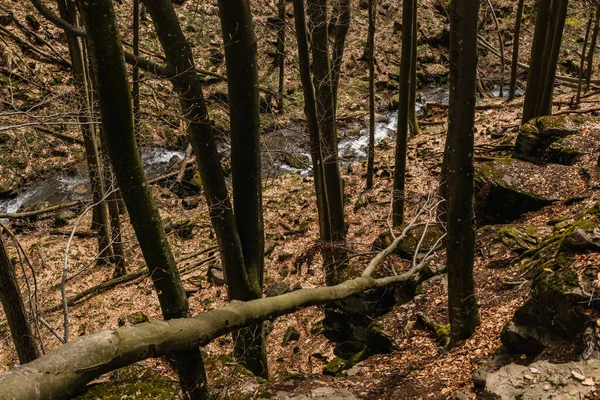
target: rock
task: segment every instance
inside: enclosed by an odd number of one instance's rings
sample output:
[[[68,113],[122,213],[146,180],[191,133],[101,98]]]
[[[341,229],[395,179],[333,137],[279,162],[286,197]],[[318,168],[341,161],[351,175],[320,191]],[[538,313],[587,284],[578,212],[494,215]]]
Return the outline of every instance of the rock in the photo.
[[[418,225],[410,230],[404,239],[401,241],[393,252],[403,258],[412,260],[417,250],[417,246],[425,230],[425,225]],[[418,256],[424,256],[438,241],[445,233],[443,229],[438,225],[428,225],[424,238],[418,251]],[[394,241],[388,229],[377,237],[373,244],[373,250],[379,251],[389,246]],[[405,224],[394,229],[396,235],[399,235],[405,229]]]
[[[307,394],[294,394],[281,391],[277,392],[276,396],[272,397],[271,400],[310,400],[314,399],[327,400],[358,400],[358,398],[349,391],[342,389],[326,387],[320,387],[312,390]]]
[[[476,216],[480,223],[505,223],[519,218],[522,214],[540,209],[555,201],[568,199],[584,191],[585,183],[580,176],[577,168],[553,164],[540,166],[527,162],[510,158],[496,160],[482,164],[476,170],[475,179]]]
[[[538,336],[534,330],[527,327],[517,325],[511,321],[504,328],[501,334],[501,340],[503,344],[510,353],[525,354],[531,356],[537,356],[543,351],[546,346]]]
[[[455,399],[458,400],[469,400],[472,398],[466,394],[462,392],[457,392],[455,396]]]
[[[226,284],[225,278],[224,277],[224,273],[222,269],[218,267],[214,266],[210,266],[208,270],[207,275],[208,280],[217,286],[221,286]]]
[[[369,7],[369,2],[366,0],[360,0],[359,3],[359,8],[363,10],[367,10]]]
[[[193,196],[195,197],[187,197],[182,200],[182,207],[187,210],[189,210],[194,209],[198,207],[200,202],[198,197]]]
[[[521,126],[519,132],[515,146],[513,157],[538,164],[544,163],[544,157],[550,145],[560,139],[578,132],[578,129],[571,119],[565,116],[546,116],[533,119]]]
[[[595,386],[587,386],[573,378],[572,372],[582,371],[584,377],[593,377],[596,381],[600,380],[600,360],[578,362],[575,367],[574,363],[560,364],[555,364],[545,361],[536,362],[528,366],[510,364],[501,368],[496,372],[488,374],[485,385],[484,398],[492,400],[537,399],[583,399],[596,389]],[[537,369],[540,373],[533,376],[530,371],[531,367]]]
[[[286,346],[291,342],[297,342],[300,338],[300,332],[297,331],[294,327],[290,326],[289,326],[283,338],[282,342],[282,346]]]
[[[127,325],[133,325],[149,321],[148,317],[142,312],[140,311],[134,313],[123,316],[118,319],[118,325],[119,327]]]
[[[293,255],[292,253],[284,252],[280,252],[278,255],[277,260],[281,262],[285,261],[293,257]]]
[[[193,236],[193,231],[195,224],[188,218],[183,218],[178,220],[172,221],[168,221],[165,225],[165,232],[168,233],[174,230],[178,237],[185,239],[191,239]]]
[[[366,346],[369,354],[387,354],[391,352],[393,348],[393,339],[387,334],[385,332],[380,320],[375,320],[368,326],[367,331],[367,335]]]
[[[57,214],[54,218],[52,226],[56,228],[61,228],[68,225],[69,221],[70,220],[77,217],[77,213],[70,211],[64,211]]]
[[[290,292],[291,290],[290,284],[286,281],[282,281],[277,283],[276,283],[269,288],[266,292],[266,297],[273,297],[281,295]]]
[[[283,162],[294,168],[303,170],[310,168],[311,164],[311,160],[309,156],[305,154],[300,153],[288,152],[284,152],[282,158]]]

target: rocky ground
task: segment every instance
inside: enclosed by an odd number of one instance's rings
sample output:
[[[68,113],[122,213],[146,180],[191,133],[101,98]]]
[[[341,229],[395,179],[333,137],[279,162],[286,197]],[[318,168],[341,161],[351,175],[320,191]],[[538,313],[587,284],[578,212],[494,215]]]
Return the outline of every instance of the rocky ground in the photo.
[[[512,396],[515,386],[561,396],[566,383],[576,384],[582,397],[596,388],[588,378],[597,375],[595,365],[578,362],[582,358],[597,358],[595,293],[600,263],[599,214],[595,205],[600,199],[600,173],[596,165],[600,121],[595,118],[598,92],[589,92],[578,110],[569,109],[573,89],[558,86],[555,102],[556,119],[538,120],[519,130],[522,98],[509,103],[502,99],[481,99],[476,117],[477,201],[478,228],[475,273],[482,322],[473,337],[453,349],[444,349],[444,328],[447,321],[443,250],[437,253],[430,267],[435,276],[412,286],[390,289],[399,301],[378,321],[378,338],[390,340],[391,348],[384,354],[373,354],[342,372],[333,353],[334,345],[322,335],[323,310],[313,307],[273,321],[267,339],[271,377],[267,382],[253,377],[231,360],[231,338],[222,337],[204,348],[210,385],[221,398],[297,398],[294,394],[316,397],[323,392],[368,399],[443,399],[484,397],[483,384],[505,374],[522,380],[499,394],[493,392],[511,377],[489,385],[487,396]],[[11,54],[11,76],[1,75],[3,97],[0,132],[0,195],[7,196],[60,170],[69,172],[83,160],[80,147],[54,133],[78,137],[73,121],[72,88],[66,69],[48,60],[57,56],[50,47],[40,45],[46,55],[35,54],[7,39],[0,46],[3,54]],[[48,310],[60,304],[60,279],[68,251],[67,269],[72,277],[65,288],[72,297],[112,277],[110,267],[94,265],[96,238],[89,238],[90,214],[76,220],[84,206],[58,216],[52,214],[33,220],[16,220],[5,224],[30,260],[20,259],[10,246],[30,306],[34,305],[47,323],[62,334],[62,313]],[[295,174],[269,175],[264,187],[266,249],[265,293],[321,286],[324,280],[320,256],[311,257],[318,239],[312,178]],[[208,272],[218,262],[206,207],[200,194],[189,189],[182,193],[172,181],[152,186],[176,254],[193,315],[226,304],[226,291],[217,272]],[[392,182],[394,143],[386,139],[377,147],[375,187],[364,191],[365,162],[350,162],[344,169],[349,250],[355,254],[350,264],[360,271],[374,254],[373,243],[386,231]],[[77,300],[69,309],[69,326],[75,335],[161,317],[150,280],[142,275],[128,282]],[[420,120],[423,132],[410,140],[408,172],[408,219],[436,192],[447,124],[445,106],[435,103]],[[340,88],[340,136],[366,125],[366,64],[361,60],[366,32],[366,12],[361,1],[355,6]],[[95,385],[84,398],[178,398],[174,372],[162,360],[150,360],[103,377],[110,385]],[[443,86],[447,78],[447,35],[445,2],[422,0],[419,9],[419,77],[422,86]],[[182,146],[184,136],[169,85],[146,74],[143,79],[143,144]],[[378,68],[377,103],[382,113],[394,100],[399,57],[398,2],[381,1],[378,10]],[[221,74],[226,71],[220,60],[220,36],[215,3],[187,2],[179,11],[201,67]],[[300,126],[303,118],[295,55],[291,50],[287,57],[285,115],[274,111],[269,101],[262,118],[265,134],[282,127]],[[276,34],[268,25],[274,2],[255,0],[262,85],[275,89],[277,73],[266,55]],[[41,19],[26,2],[3,1],[0,15],[13,11],[17,21],[44,38],[62,55],[68,54],[57,30]],[[573,8],[566,30],[561,72],[572,74],[585,20],[580,8]],[[207,83],[206,91],[215,125],[227,132],[226,87],[222,82]],[[480,73],[489,89],[501,82],[499,62],[490,51],[482,51]],[[143,271],[144,263],[130,226],[124,222],[128,273]],[[493,2],[510,49],[514,2]],[[5,323],[0,344],[0,366],[6,370],[17,362]],[[148,21],[143,28],[143,48],[151,53],[161,53]],[[527,1],[523,53],[528,54],[532,29],[532,1]],[[130,40],[129,1],[117,6],[126,42]],[[386,260],[383,273],[407,268],[406,252]],[[482,32],[492,44],[497,41],[489,12],[481,12]],[[46,351],[60,345],[54,333],[38,324]],[[11,33],[33,40],[16,22],[5,23]],[[544,362],[574,362],[562,372]],[[25,21],[29,14],[42,24],[37,31]],[[67,247],[67,235],[74,230],[81,234]],[[489,373],[511,362],[523,365]]]

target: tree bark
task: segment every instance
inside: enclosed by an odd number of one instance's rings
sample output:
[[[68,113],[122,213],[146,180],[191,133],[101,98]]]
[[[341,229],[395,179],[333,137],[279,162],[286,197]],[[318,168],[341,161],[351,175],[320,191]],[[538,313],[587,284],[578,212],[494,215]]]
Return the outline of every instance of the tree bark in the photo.
[[[40,356],[31,328],[29,324],[21,294],[13,266],[8,255],[7,250],[2,235],[2,230],[0,227],[0,301],[7,319],[10,331],[20,364],[24,364],[32,361]]]
[[[156,290],[164,318],[168,319],[187,317],[189,312],[187,298],[166,236],[161,223],[161,218],[150,192],[135,139],[131,98],[120,39],[117,28],[113,6],[110,0],[80,1],[79,5],[82,12],[97,83],[103,131],[112,165],[130,216],[131,221]],[[179,374],[183,391],[193,398],[207,398],[206,378],[199,349],[192,347],[184,353],[175,353],[173,357]]]
[[[600,30],[600,2],[595,11],[595,19],[593,32],[590,44],[590,49],[588,55],[586,77],[586,91],[590,89],[591,78],[593,69],[593,60],[597,42],[598,34]]]
[[[584,76],[584,69],[586,58],[586,52],[592,24],[594,17],[594,13],[592,9],[589,16],[588,21],[586,28],[586,31],[582,47],[582,51],[580,60],[579,71],[579,79],[577,89],[577,93],[575,103],[577,106],[580,102]]]
[[[366,188],[371,189],[373,185],[375,140],[375,94],[374,87],[375,71],[374,48],[375,46],[374,41],[376,29],[376,16],[377,0],[369,0],[368,7],[368,17],[369,21],[366,51],[366,56],[368,64],[369,74],[369,135],[368,152],[367,171]]]
[[[517,11],[514,34],[513,45],[513,50],[511,66],[511,75],[509,91],[508,101],[514,100],[516,92],[516,88],[517,72],[519,51],[520,35],[521,26],[524,3],[524,0],[519,0],[518,2]]]
[[[136,135],[139,135],[140,113],[140,73],[138,65],[133,65],[132,72],[132,88],[133,106],[134,124]],[[132,26],[133,34],[133,53],[135,57],[139,56],[139,49],[140,39],[139,35],[140,25],[140,0],[133,0],[133,28]]]
[[[92,229],[98,232],[98,264],[106,264],[112,255],[110,243],[110,224],[106,204],[103,198],[105,193],[101,173],[101,166],[96,135],[90,121],[91,107],[90,94],[91,88],[88,82],[89,72],[86,67],[84,53],[78,37],[69,31],[64,30],[69,50],[78,102],[84,107],[79,117],[84,145],[93,201],[96,205],[93,210]],[[73,0],[57,0],[60,17],[76,26],[78,22],[77,9]]]
[[[447,232],[448,302],[452,344],[471,336],[479,322],[479,316],[473,277],[474,247],[475,243],[473,198],[474,192],[474,167],[473,163],[474,145],[474,125],[476,93],[477,43],[477,28],[479,0],[452,0],[450,19],[450,89],[449,126],[446,149],[447,153]]]
[[[539,0],[536,18],[534,37],[532,45],[525,98],[523,111],[522,122],[524,123],[537,116],[537,111],[542,90],[543,79],[542,72],[542,66],[544,58],[544,50],[548,28],[548,21],[550,10],[551,0]]]
[[[262,297],[264,262],[264,233],[262,207],[261,152],[260,143],[260,115],[256,50],[257,46],[249,2],[235,3],[231,0],[219,0],[219,6],[228,80],[231,141],[231,161],[234,215],[240,239],[249,286],[242,292],[229,291],[230,299],[246,301]],[[268,378],[268,371],[263,328],[261,324],[240,330],[234,334],[234,355],[244,365],[257,376]]]
[[[337,134],[335,116],[335,104],[332,85],[332,69],[330,68],[328,36],[327,31],[327,0],[307,0],[307,11],[310,18],[313,32],[311,37],[313,57],[313,81],[316,91],[316,104],[322,148],[325,188],[327,193],[328,209],[328,216],[330,227],[329,248],[325,249],[326,279],[329,285],[337,283],[337,275],[342,272],[340,266],[345,262],[346,252],[340,248],[346,237],[344,219],[344,208],[342,182],[338,164]]]
[[[332,53],[332,85],[334,108],[334,115],[337,115],[337,105],[338,95],[339,79],[343,60],[343,56],[347,34],[349,29],[351,15],[350,0],[336,0],[339,14],[336,21],[334,35],[334,41]]]
[[[278,5],[278,15],[280,26],[278,32],[277,47],[278,59],[279,73],[278,96],[277,100],[279,112],[284,113],[284,102],[283,104],[284,89],[285,45],[285,36],[286,14],[286,4],[285,0],[279,0]]]
[[[304,105],[304,111],[307,121],[309,136],[310,148],[314,179],[317,208],[319,220],[319,225],[320,239],[324,241],[328,241],[331,235],[328,213],[328,206],[323,167],[323,157],[321,145],[321,136],[316,105],[315,90],[311,79],[308,37],[306,25],[306,15],[304,7],[304,0],[293,0],[294,14],[294,18],[298,48],[300,77],[303,89]]]
[[[392,218],[393,226],[400,226],[404,221],[405,185],[407,144],[409,129],[408,123],[409,119],[411,70],[413,51],[413,25],[415,0],[405,0],[403,3],[402,16],[403,14],[401,63],[400,72],[400,89],[398,113],[398,121],[397,136],[395,156],[395,165],[394,182],[392,198]]]

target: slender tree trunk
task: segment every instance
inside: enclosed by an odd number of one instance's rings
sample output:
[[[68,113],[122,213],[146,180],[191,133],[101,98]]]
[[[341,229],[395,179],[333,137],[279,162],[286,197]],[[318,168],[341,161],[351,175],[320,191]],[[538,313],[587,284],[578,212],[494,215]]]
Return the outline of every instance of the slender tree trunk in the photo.
[[[338,92],[340,72],[343,60],[343,55],[345,46],[345,42],[349,28],[351,15],[350,0],[335,0],[338,2],[339,14],[337,17],[335,28],[333,49],[332,54],[332,65],[331,69],[332,81],[333,102],[334,106],[334,117],[337,113],[337,108]]]
[[[96,137],[90,116],[92,110],[90,96],[91,87],[89,86],[88,71],[85,64],[85,57],[78,37],[65,29],[65,34],[69,49],[75,84],[78,101],[83,109],[79,117],[82,132],[93,201],[95,203],[92,229],[98,232],[98,247],[99,251],[98,264],[107,264],[112,254],[110,243],[110,226],[108,212],[103,198],[105,193],[102,180],[101,164]],[[61,18],[69,22],[74,26],[78,26],[77,9],[73,0],[57,0],[58,7]]]
[[[330,228],[329,249],[325,251],[327,285],[331,285],[337,283],[337,275],[342,272],[340,266],[345,262],[346,252],[339,247],[345,240],[344,210],[342,182],[338,164],[338,155],[335,113],[335,105],[333,96],[332,81],[328,47],[327,22],[327,0],[308,0],[307,9],[313,30],[312,34],[313,70],[313,80],[316,91],[316,102],[323,157],[323,164],[327,195]]]
[[[79,5],[82,12],[96,77],[103,129],[110,158],[138,240],[157,293],[164,319],[181,318],[189,315],[187,298],[165,233],[162,227],[160,215],[152,197],[145,175],[135,139],[132,106],[122,48],[113,7],[110,0],[99,0],[95,1],[80,1]],[[180,379],[183,391],[193,399],[208,398],[205,373],[199,349],[195,349],[182,353],[175,353],[173,357]]]
[[[366,188],[369,189],[373,187],[375,140],[375,100],[374,81],[375,73],[374,46],[374,41],[376,29],[376,16],[377,0],[369,0],[368,8],[368,15],[369,21],[366,54],[369,71],[369,135],[368,152],[367,173]]]
[[[235,219],[240,238],[249,285],[246,291],[242,293],[230,292],[230,299],[246,301],[262,297],[262,291],[264,264],[264,233],[262,207],[262,194],[260,132],[260,117],[256,50],[257,46],[250,7],[248,0],[236,4],[231,0],[219,0],[219,5],[227,71],[229,99],[231,139],[231,161],[234,211]],[[263,327],[263,323],[237,331],[235,335],[234,356],[253,373],[266,379],[268,375],[268,371]]]
[[[498,20],[495,11],[491,2],[491,0],[487,0],[496,28],[497,32],[500,52],[501,64],[500,84],[499,97],[503,98],[504,84],[505,57],[504,54],[504,42],[502,34]]]
[[[474,192],[474,167],[473,163],[474,145],[474,123],[476,96],[477,38],[477,28],[479,0],[452,0],[450,20],[450,93],[449,126],[446,150],[448,151],[447,162],[448,195],[447,202],[448,213],[447,224],[448,237],[447,246],[448,292],[449,317],[451,329],[451,339],[453,343],[470,337],[479,322],[479,316],[473,276],[474,247],[475,243],[473,198]]]
[[[294,14],[294,19],[298,46],[300,77],[302,83],[304,100],[304,110],[308,126],[310,147],[313,170],[316,199],[319,222],[320,239],[323,241],[328,241],[331,235],[331,229],[328,215],[327,194],[325,188],[325,184],[323,168],[323,158],[321,146],[321,136],[320,132],[316,105],[315,90],[311,79],[310,68],[310,61],[307,28],[306,27],[306,15],[304,7],[304,0],[293,0]]]
[[[598,34],[600,30],[600,2],[595,11],[595,19],[593,32],[590,44],[590,49],[588,55],[586,77],[586,91],[588,91],[590,87],[590,83],[593,69],[593,60],[597,42]]]
[[[285,0],[279,0],[278,7],[278,15],[280,26],[278,33],[277,48],[278,54],[279,74],[278,97],[277,101],[278,103],[278,108],[279,112],[284,113],[284,105],[283,101],[284,91],[284,78],[285,56],[285,36],[286,14],[286,4]]]
[[[411,136],[415,136],[419,134],[420,130],[417,118],[416,110],[417,76],[416,72],[417,60],[417,40],[418,36],[417,31],[418,25],[417,12],[418,6],[413,7],[414,16],[413,14],[413,42],[410,79],[409,120],[409,131]]]
[[[548,30],[548,21],[550,10],[551,0],[540,0],[538,3],[534,36],[531,52],[526,91],[524,102],[522,121],[524,123],[537,116],[537,111],[542,92],[542,86],[544,77],[542,75],[542,66],[544,58],[544,50],[546,39],[546,34]]]
[[[583,82],[584,74],[584,69],[586,57],[586,52],[589,38],[592,24],[594,17],[594,12],[590,10],[590,14],[586,28],[586,31],[583,44],[582,46],[582,50],[579,68],[579,78],[578,82],[576,99],[575,103],[578,105],[580,104],[581,94]]]
[[[140,81],[140,72],[138,66],[134,65],[132,69],[132,88],[133,106],[134,124],[136,135],[139,135],[140,103]],[[139,47],[140,39],[139,35],[140,25],[140,13],[139,0],[133,0],[133,52],[134,56],[139,56]]]
[[[23,301],[13,266],[8,255],[2,236],[2,230],[0,227],[0,301],[7,319],[10,331],[17,353],[19,361],[22,364],[32,361],[40,356],[26,313]]]
[[[551,15],[552,26],[553,28],[551,32],[548,32],[548,43],[552,44],[548,46],[550,50],[548,53],[548,63],[547,68],[544,72],[545,79],[539,111],[537,116],[552,115],[552,102],[556,72],[562,41],[563,32],[567,14],[568,0],[553,0],[553,11]]]
[[[403,3],[403,26],[400,77],[400,90],[398,114],[397,143],[396,141],[395,163],[394,184],[392,198],[392,221],[394,226],[400,226],[404,221],[406,159],[408,135],[408,123],[409,119],[411,70],[413,51],[413,29],[415,0],[405,0]]]
[[[518,2],[517,11],[514,34],[513,43],[513,50],[511,66],[511,75],[509,92],[508,101],[514,100],[516,92],[516,88],[517,72],[519,52],[520,34],[522,19],[523,10],[524,4],[524,0],[519,0]]]

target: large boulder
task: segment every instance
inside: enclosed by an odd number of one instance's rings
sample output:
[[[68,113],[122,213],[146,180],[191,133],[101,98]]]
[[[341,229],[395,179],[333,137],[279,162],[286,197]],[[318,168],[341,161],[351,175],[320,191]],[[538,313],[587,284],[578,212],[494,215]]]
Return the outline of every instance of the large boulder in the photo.
[[[515,220],[525,213],[538,210],[558,200],[564,200],[574,197],[584,191],[586,187],[585,181],[580,177],[579,172],[576,168],[553,164],[542,166],[511,158],[504,158],[485,163],[478,166],[475,175],[476,216],[480,223],[505,223]]]
[[[600,359],[576,363],[555,364],[545,361],[536,362],[528,366],[509,364],[486,376],[484,398],[490,400],[537,399],[541,400],[552,399],[581,399],[596,398],[593,393],[597,391],[595,383],[600,381]]]
[[[598,268],[593,265],[586,267],[576,263],[577,255],[591,251],[598,251],[600,242],[600,202],[586,211],[578,220],[563,221],[556,224],[552,232],[537,246],[525,252],[513,262],[513,266],[520,274],[533,280],[529,299],[517,310],[511,322],[506,326],[501,335],[502,342],[509,352],[514,353],[539,354],[545,347],[556,339],[561,339],[578,343],[580,349],[593,353],[597,345],[597,334],[590,340],[589,334],[584,347],[584,333],[592,320],[592,316],[597,312],[595,303],[591,302],[595,291],[595,282],[598,276]]]
[[[428,225],[418,225],[409,230],[405,238],[399,242],[393,253],[405,259],[412,260],[416,252],[418,259],[426,255],[439,241],[445,233],[444,229],[440,225],[434,224]],[[374,251],[378,251],[386,249],[394,240],[388,228],[377,237],[373,243],[373,247]],[[397,236],[404,230],[406,225],[403,225],[394,229]]]
[[[578,126],[569,118],[565,116],[545,116],[533,119],[521,126],[519,132],[515,146],[513,157],[535,163],[540,164],[544,163],[544,157],[549,146],[560,139],[579,132]]]

